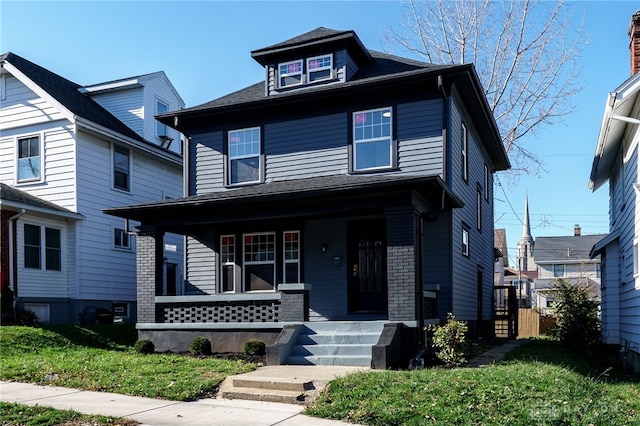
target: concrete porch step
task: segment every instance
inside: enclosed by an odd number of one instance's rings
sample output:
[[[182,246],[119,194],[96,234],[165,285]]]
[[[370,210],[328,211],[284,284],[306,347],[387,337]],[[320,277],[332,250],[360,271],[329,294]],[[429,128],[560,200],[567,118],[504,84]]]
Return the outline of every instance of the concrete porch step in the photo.
[[[255,377],[242,375],[230,377],[222,383],[218,392],[218,397],[229,399],[238,399],[297,404],[303,404],[306,399],[306,392],[314,390],[314,386],[311,380],[296,378]]]
[[[340,356],[332,355],[294,355],[287,358],[287,363],[294,365],[307,365],[330,366],[342,366],[365,367],[370,368],[371,366],[372,359],[371,355],[344,355]]]
[[[297,343],[300,345],[312,345],[316,344],[320,345],[339,344],[359,344],[372,345],[376,344],[379,338],[380,334],[379,332],[370,332],[366,333],[358,332],[350,332],[352,333],[328,334],[303,334],[298,337]]]
[[[368,344],[325,344],[295,345],[292,350],[291,356],[301,355],[304,356],[312,355],[323,356],[347,356],[362,355],[367,356],[371,355],[371,348],[374,343]]]

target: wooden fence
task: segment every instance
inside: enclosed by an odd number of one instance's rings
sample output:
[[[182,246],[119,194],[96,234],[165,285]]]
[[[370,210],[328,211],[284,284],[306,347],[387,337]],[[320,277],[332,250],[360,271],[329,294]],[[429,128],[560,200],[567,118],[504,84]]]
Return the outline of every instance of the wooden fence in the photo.
[[[550,330],[554,323],[553,317],[542,315],[539,312],[532,309],[522,308],[519,309],[518,328],[518,338],[550,334]]]

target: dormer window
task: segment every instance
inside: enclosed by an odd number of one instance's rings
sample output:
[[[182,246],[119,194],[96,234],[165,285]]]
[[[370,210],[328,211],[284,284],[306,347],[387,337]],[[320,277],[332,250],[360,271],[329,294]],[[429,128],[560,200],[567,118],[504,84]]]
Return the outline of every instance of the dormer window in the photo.
[[[316,56],[278,64],[277,68],[278,74],[277,78],[278,88],[285,88],[313,83],[326,80],[330,80],[333,76],[333,54],[326,54],[324,55]]]
[[[307,59],[307,81],[310,83],[323,80],[330,79],[332,75],[332,54],[327,55],[319,56]]]
[[[279,87],[286,87],[291,86],[298,85],[302,83],[303,68],[303,62],[301,59],[295,61],[279,64],[278,68],[279,74]]]

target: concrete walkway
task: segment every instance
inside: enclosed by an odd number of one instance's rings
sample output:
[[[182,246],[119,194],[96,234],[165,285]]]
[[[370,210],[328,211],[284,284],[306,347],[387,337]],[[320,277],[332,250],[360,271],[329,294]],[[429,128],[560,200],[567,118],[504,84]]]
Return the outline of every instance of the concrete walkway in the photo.
[[[510,340],[503,344],[495,347],[494,347],[480,355],[468,361],[465,367],[476,368],[486,367],[502,360],[507,353],[517,347],[528,343],[528,340]]]
[[[143,425],[164,426],[184,425],[193,426],[232,426],[236,425],[269,426],[275,425],[282,426],[304,425],[313,426],[329,426],[348,425],[343,422],[315,418],[303,415],[304,406],[300,405],[254,401],[215,399],[204,399],[191,402],[180,402],[87,391],[51,386],[44,386],[22,383],[0,381],[0,399],[4,402],[11,402],[34,406],[35,405],[72,410],[82,413],[121,417],[138,421]]]

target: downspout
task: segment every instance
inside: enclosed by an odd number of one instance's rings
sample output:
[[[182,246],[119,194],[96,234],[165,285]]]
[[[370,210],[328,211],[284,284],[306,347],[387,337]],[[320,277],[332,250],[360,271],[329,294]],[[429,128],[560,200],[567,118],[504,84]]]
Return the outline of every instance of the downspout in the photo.
[[[8,219],[8,231],[9,253],[9,287],[14,293],[14,298],[17,297],[17,289],[14,276],[15,273],[14,268],[14,235],[13,228],[14,230],[13,222],[18,219],[26,213],[26,209],[21,209],[21,211]]]

